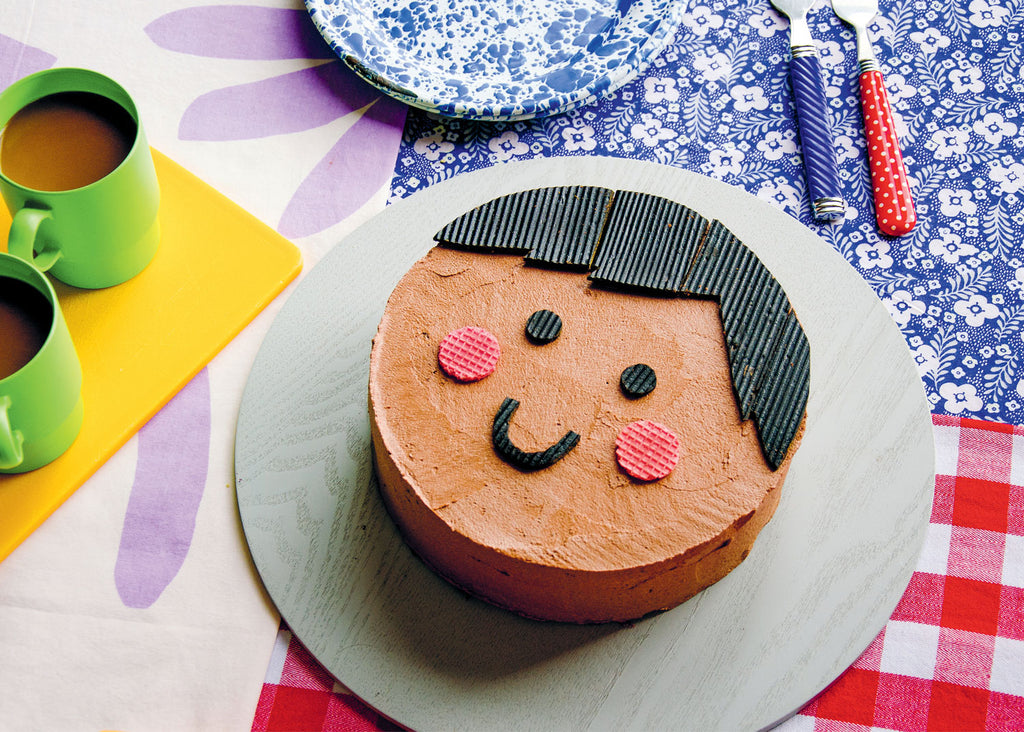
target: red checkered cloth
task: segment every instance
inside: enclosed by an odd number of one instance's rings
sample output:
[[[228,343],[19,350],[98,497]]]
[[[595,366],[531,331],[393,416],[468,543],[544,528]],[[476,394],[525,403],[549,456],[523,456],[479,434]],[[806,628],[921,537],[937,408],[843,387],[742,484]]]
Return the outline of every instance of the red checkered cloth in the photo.
[[[923,552],[908,588],[887,625],[861,657],[827,689],[781,727],[788,732],[849,732],[853,730],[1024,730],[1024,427],[937,415],[933,417],[936,446],[936,486],[934,504]],[[282,626],[252,727],[254,731],[397,729],[336,682]]]
[[[282,623],[277,637],[252,726],[253,732],[357,732],[400,729],[362,702],[328,673]]]

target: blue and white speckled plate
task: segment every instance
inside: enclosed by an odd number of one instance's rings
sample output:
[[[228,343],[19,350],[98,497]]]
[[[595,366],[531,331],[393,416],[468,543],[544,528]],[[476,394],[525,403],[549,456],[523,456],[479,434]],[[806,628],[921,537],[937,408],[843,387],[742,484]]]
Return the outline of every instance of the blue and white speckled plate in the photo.
[[[408,104],[448,116],[487,120],[515,120],[560,113],[607,94],[636,77],[672,39],[686,9],[686,0],[577,0],[571,4],[550,0],[305,0],[311,18],[328,43],[349,66],[375,86]]]

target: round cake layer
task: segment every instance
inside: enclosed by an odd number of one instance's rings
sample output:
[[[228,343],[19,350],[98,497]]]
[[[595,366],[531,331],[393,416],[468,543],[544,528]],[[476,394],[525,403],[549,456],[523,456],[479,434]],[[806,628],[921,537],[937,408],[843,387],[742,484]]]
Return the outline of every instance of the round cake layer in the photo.
[[[781,486],[798,441],[777,471],[767,467],[753,422],[741,421],[731,381],[718,305],[712,300],[652,296],[591,288],[586,275],[528,266],[519,255],[473,253],[436,247],[410,269],[391,295],[371,351],[370,406],[376,466],[385,503],[409,545],[440,574],[474,595],[527,616],[573,622],[625,621],[676,605],[724,576],[742,561],[778,503]],[[632,477],[616,460],[616,440],[630,424],[654,421],[678,439],[678,462],[665,477],[643,482]],[[448,334],[472,326],[495,336],[501,355],[489,376],[469,383],[452,378],[438,365],[439,346]],[[491,442],[497,416],[507,398],[519,403],[508,423],[508,439],[523,452],[543,452],[572,432],[579,440],[550,467],[526,471],[503,457]],[[641,396],[626,393],[619,384],[624,370],[641,363],[653,370],[657,386]],[[542,309],[560,316],[562,329],[550,343],[527,337],[529,317]]]

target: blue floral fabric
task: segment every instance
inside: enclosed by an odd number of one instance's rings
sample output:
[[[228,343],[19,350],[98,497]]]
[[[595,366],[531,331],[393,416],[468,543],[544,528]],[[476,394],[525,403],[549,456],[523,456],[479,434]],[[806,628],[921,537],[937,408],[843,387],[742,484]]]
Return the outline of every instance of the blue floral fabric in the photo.
[[[641,77],[599,102],[559,116],[520,122],[488,123],[449,119],[411,110],[391,189],[396,199],[457,174],[503,162],[545,156],[607,155],[647,160],[700,172],[739,187],[784,209],[840,252],[873,288],[905,335],[935,413],[1024,423],[1024,38],[1024,0],[886,0],[869,30],[884,74],[918,213],[917,228],[897,240],[880,235],[875,225],[858,90],[856,46],[852,30],[837,18],[827,3],[817,2],[808,17],[822,60],[847,214],[839,225],[820,225],[810,214],[788,74],[788,22],[764,0],[713,2],[691,1],[675,39]]]

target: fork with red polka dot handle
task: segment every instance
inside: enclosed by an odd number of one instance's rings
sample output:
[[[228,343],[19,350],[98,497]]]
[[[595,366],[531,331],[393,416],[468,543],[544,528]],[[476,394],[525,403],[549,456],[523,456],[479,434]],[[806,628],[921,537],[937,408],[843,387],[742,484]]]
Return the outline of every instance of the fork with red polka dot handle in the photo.
[[[917,218],[911,191],[898,140],[883,76],[867,33],[867,26],[878,13],[878,0],[832,0],[833,9],[837,16],[854,28],[857,40],[860,92],[877,224],[882,233],[892,236],[901,236],[910,232],[916,224]]]

